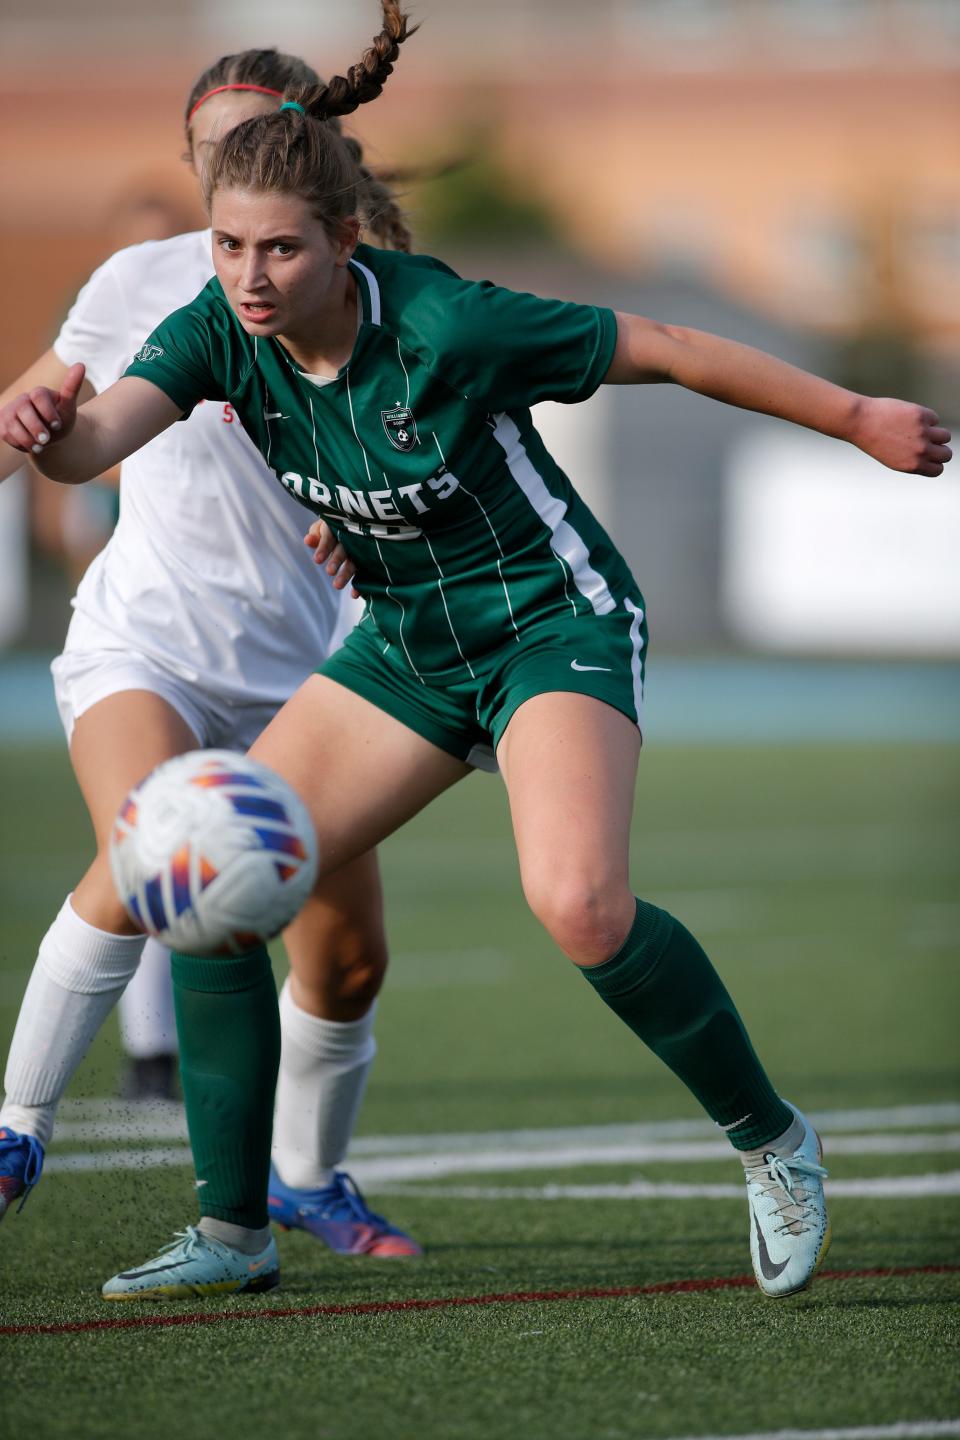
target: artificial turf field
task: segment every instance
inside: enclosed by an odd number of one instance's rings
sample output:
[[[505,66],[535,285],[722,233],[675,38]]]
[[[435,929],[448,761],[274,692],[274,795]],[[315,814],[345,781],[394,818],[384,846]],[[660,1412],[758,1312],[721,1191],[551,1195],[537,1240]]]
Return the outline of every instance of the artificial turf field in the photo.
[[[426,1244],[422,1262],[376,1262],[335,1258],[301,1233],[279,1236],[284,1288],[256,1299],[106,1307],[97,1288],[113,1271],[146,1259],[195,1213],[179,1115],[111,1108],[119,1054],[111,1026],[82,1068],[40,1187],[1,1227],[0,1436],[237,1436],[566,1440],[728,1435],[906,1424],[900,1435],[960,1434],[957,1301],[960,1296],[960,976],[960,749],[939,745],[658,747],[642,759],[633,865],[638,890],[678,913],[702,939],[733,991],[779,1089],[824,1119],[835,1237],[824,1277],[806,1294],[774,1304],[736,1281],[750,1270],[741,1175],[680,1085],[617,1024],[523,910],[499,781],[474,777],[383,848],[393,962],[378,1020],[379,1049],[351,1167],[375,1204]],[[7,750],[2,754],[0,1036],[4,1050],[39,937],[85,863],[89,832],[61,747]]]

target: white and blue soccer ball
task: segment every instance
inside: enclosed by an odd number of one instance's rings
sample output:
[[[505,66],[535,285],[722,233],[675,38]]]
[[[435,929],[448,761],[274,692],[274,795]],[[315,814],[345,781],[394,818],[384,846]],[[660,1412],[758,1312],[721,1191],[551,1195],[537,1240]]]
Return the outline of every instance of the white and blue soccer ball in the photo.
[[[115,820],[110,847],[110,865],[119,896],[130,917],[139,927],[173,949],[195,954],[238,954],[277,934],[293,919],[314,887],[318,862],[316,834],[306,808],[289,785],[267,767],[237,752],[201,749],[163,762],[129,793]]]

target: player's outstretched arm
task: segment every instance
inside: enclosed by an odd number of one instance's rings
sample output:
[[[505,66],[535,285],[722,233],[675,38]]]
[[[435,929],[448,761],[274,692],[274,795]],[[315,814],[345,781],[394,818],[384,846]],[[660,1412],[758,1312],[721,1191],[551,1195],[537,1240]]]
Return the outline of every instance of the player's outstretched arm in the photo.
[[[50,349],[40,357],[12,384],[0,393],[0,410],[23,393],[39,387],[44,387],[58,391],[69,367]],[[24,465],[24,452],[5,443],[0,443],[0,483]],[[88,380],[84,379],[78,394],[78,403],[83,404],[97,393]]]
[[[101,474],[137,450],[179,418],[181,409],[153,383],[134,377],[123,377],[101,394],[77,408],[84,377],[84,365],[76,364],[67,369],[57,389],[40,385],[0,407],[0,442],[29,455],[36,468],[50,478],[63,483],[81,483]]]
[[[753,348],[705,332],[662,324],[640,316],[618,314],[618,342],[605,383],[642,383],[671,382],[729,404],[784,419],[852,443],[892,469],[930,476],[939,475],[953,454],[949,448],[950,433],[940,425],[936,413],[921,405],[890,398],[872,398],[849,391]]]

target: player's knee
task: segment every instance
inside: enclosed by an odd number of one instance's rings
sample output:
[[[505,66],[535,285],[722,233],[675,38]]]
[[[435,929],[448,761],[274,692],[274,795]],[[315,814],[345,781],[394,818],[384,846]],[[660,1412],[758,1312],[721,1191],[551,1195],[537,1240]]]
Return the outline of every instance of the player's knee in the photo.
[[[138,928],[131,920],[120,900],[113,881],[106,851],[100,851],[73,892],[73,907],[87,923],[110,934],[131,935],[138,933]]]
[[[553,883],[525,884],[525,893],[534,913],[563,952],[577,964],[596,964],[610,957],[620,947],[632,921],[635,905],[631,895],[603,879],[578,877],[554,879]]]
[[[388,961],[386,940],[380,928],[343,925],[308,950],[298,947],[290,950],[291,964],[296,976],[298,988],[311,1011],[327,1018],[346,1021],[359,1018],[367,1012],[382,988]]]
[[[356,1009],[358,1014],[364,1014],[373,1003],[382,988],[387,968],[387,952],[385,940],[378,945],[368,944],[359,952],[348,957],[346,961],[336,968],[333,975],[334,998],[341,1004]]]

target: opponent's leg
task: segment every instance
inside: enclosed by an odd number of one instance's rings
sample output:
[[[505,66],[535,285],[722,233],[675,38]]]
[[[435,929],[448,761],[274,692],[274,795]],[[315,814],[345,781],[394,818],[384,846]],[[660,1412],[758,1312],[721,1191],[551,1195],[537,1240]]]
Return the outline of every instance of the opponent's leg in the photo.
[[[238,1236],[252,1246],[264,1232],[271,1129],[262,1117],[272,1110],[277,1059],[277,1010],[267,982],[267,953],[261,949],[235,959],[175,955],[173,970],[185,1105],[197,1174],[201,1232],[219,1240],[223,1223],[237,1227],[227,1244],[239,1249]],[[362,855],[470,769],[347,688],[316,674],[289,700],[249,751],[292,784],[308,807],[318,835],[322,877]],[[171,1252],[139,1271],[119,1274],[104,1287],[105,1298],[164,1298],[176,1283]],[[182,1257],[192,1274],[213,1262],[193,1249]],[[250,1262],[270,1271],[273,1251],[257,1251]],[[195,1248],[197,1232],[190,1228],[182,1246]],[[222,1043],[237,1028],[243,1042]]]
[[[375,1002],[388,964],[380,880],[375,854],[369,853],[350,863],[324,882],[284,935],[292,971],[280,995],[281,1053],[274,1123],[269,1205],[270,1217],[285,1228],[303,1228],[340,1253],[384,1257],[417,1256],[422,1250],[416,1242],[369,1208],[343,1167],[376,1048],[373,1032]]]
[[[156,763],[197,745],[195,734],[172,706],[151,691],[120,691],[90,707],[77,721],[71,739],[71,759],[95,829],[97,856],[44,937],[23,1002],[10,1049],[5,1078],[6,1098],[0,1114],[0,1211],[30,1183],[25,1173],[39,1174],[37,1160],[31,1164],[26,1140],[20,1145],[16,1137],[30,1137],[41,1150],[52,1134],[56,1106],[96,1033],[136,969],[144,943],[119,903],[110,878],[107,854],[111,824],[124,796]]]
[[[137,969],[121,995],[118,1010],[122,1046],[126,1057],[120,1083],[120,1097],[127,1100],[175,1100],[177,1096],[177,1041],[169,949],[153,937],[147,937]]]
[[[607,1004],[680,1077],[745,1158],[758,1239],[754,1246],[758,1280],[768,1294],[790,1293],[810,1281],[829,1243],[816,1139],[807,1123],[778,1097],[756,1055],[731,998],[696,939],[667,912],[633,897],[628,882],[628,838],[640,735],[625,716],[591,697],[564,693],[539,695],[518,708],[497,751],[508,789],[525,893],[535,913]],[[768,1260],[773,1247],[783,1263]]]

